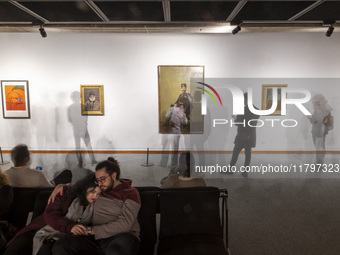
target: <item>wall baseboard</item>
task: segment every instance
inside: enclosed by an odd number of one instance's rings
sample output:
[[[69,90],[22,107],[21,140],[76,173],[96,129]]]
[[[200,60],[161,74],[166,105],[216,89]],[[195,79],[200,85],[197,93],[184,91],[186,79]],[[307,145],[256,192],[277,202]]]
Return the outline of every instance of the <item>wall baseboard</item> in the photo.
[[[89,152],[85,150],[30,150],[31,153],[36,154],[66,154],[70,153],[75,154],[86,154]],[[95,154],[147,154],[147,150],[93,150],[92,152]],[[316,154],[316,151],[262,151],[258,151],[254,150],[256,151],[252,151],[252,154]],[[192,153],[219,154],[232,154],[232,151],[192,151]],[[164,150],[166,151],[158,150],[150,150],[148,154],[174,154],[174,151]],[[329,154],[340,154],[340,151],[334,151],[326,151],[322,153]],[[3,150],[2,153],[11,153],[11,150]],[[182,153],[187,151],[181,150],[177,153]],[[240,154],[244,154],[243,150]]]

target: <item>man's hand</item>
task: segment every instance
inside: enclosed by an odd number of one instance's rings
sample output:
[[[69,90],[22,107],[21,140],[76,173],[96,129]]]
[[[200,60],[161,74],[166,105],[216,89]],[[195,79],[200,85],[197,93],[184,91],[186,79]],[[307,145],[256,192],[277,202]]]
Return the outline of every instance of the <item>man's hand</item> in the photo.
[[[82,225],[78,224],[77,224],[73,226],[71,230],[71,233],[74,235],[84,235],[88,234],[86,232],[86,227]]]
[[[51,203],[53,203],[55,198],[58,194],[63,195],[63,186],[66,184],[58,184],[53,191],[50,196],[48,200],[48,206]]]

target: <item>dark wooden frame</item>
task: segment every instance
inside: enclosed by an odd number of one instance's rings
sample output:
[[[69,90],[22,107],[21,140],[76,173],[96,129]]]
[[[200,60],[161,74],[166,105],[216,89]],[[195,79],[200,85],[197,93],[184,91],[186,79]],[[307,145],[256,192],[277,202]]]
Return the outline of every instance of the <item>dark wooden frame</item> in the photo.
[[[28,80],[2,80],[1,83],[2,104],[3,114],[3,118],[6,119],[30,119],[30,111],[29,90],[29,84]],[[7,96],[9,95],[5,95],[5,86],[24,86],[24,88],[26,108],[25,110],[7,110],[6,104]],[[18,99],[14,98],[14,100],[16,100],[20,101],[20,100],[19,96]]]

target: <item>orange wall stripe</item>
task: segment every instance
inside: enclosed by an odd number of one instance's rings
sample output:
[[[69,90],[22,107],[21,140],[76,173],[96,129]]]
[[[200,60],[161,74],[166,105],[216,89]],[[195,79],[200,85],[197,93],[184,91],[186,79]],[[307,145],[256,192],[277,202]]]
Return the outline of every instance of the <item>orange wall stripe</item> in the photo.
[[[148,152],[145,150],[94,150],[96,151],[91,151],[95,154],[145,154]],[[66,154],[70,153],[77,154],[75,153],[84,154],[89,153],[85,150],[80,150],[82,151],[76,150],[30,150],[31,153],[36,154]],[[252,154],[314,154],[317,152],[313,151],[252,151]],[[192,153],[218,154],[232,154],[232,151],[192,151]],[[172,154],[175,152],[171,151],[151,150],[150,149],[149,154]],[[340,154],[340,151],[325,151],[325,154]],[[11,153],[11,150],[3,150],[2,153]],[[186,151],[180,151],[177,153],[181,153]],[[244,154],[243,150],[241,153]]]

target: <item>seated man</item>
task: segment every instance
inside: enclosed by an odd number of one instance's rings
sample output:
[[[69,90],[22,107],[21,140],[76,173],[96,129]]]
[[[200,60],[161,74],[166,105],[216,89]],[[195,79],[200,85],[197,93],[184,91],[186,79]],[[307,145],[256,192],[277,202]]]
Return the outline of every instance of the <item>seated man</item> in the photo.
[[[12,162],[14,163],[14,167],[12,167],[5,172],[10,181],[10,185],[14,187],[23,187],[36,188],[53,187],[54,185],[50,182],[49,182],[45,176],[40,170],[30,169],[28,165],[30,158],[30,153],[27,146],[23,144],[19,144],[12,149],[11,156]]]
[[[141,203],[138,191],[131,186],[131,180],[120,179],[120,170],[119,163],[110,156],[108,160],[102,161],[96,166],[95,173],[98,184],[102,192],[94,205],[94,212],[92,226],[88,227],[84,233],[87,236],[81,235],[70,235],[57,241],[54,245],[52,249],[53,254],[98,254],[103,252],[105,254],[119,254],[134,255],[138,253],[139,247],[139,236],[140,228],[137,218]],[[53,201],[53,197],[59,192],[63,192],[58,184],[49,201]]]
[[[202,178],[195,178],[191,177],[191,172],[194,172],[194,168],[195,164],[194,158],[191,152],[182,152],[179,158],[179,164],[175,169],[171,170],[170,174],[166,177],[161,180],[161,184],[162,184],[161,188],[175,188],[196,187],[202,187],[206,186],[205,180]]]

